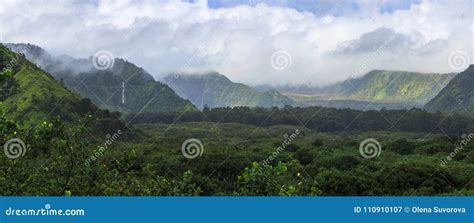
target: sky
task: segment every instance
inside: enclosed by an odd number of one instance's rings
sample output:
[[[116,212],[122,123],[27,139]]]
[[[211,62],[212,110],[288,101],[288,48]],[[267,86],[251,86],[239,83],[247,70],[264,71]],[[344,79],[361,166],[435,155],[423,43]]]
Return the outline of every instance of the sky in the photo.
[[[402,1],[374,0],[213,0],[113,0],[0,0],[0,42],[13,43],[30,43],[38,45],[55,55],[66,54],[75,57],[88,57],[105,50],[114,56],[126,59],[145,69],[158,80],[168,74],[200,73],[214,70],[225,75],[234,81],[251,85],[266,84],[276,85],[299,84],[324,85],[349,78],[358,77],[373,69],[400,70],[437,73],[458,72],[474,61],[473,51],[474,39],[473,0],[406,0]]]

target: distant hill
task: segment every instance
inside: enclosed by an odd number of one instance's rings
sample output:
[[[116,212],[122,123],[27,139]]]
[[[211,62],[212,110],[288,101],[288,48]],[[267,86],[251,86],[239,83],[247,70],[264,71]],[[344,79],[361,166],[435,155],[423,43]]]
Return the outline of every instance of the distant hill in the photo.
[[[383,107],[390,108],[400,108],[421,107],[427,102],[437,95],[449,82],[457,74],[437,74],[431,73],[427,74],[423,73],[398,71],[374,70],[359,78],[353,78],[331,85],[323,87],[312,87],[307,85],[297,86],[284,86],[272,88],[281,92],[295,101],[297,105],[305,106],[312,105],[322,105],[327,104],[331,107],[344,107],[360,109],[366,105],[370,108],[379,109]],[[267,86],[258,86],[257,89],[264,90],[273,89]],[[349,101],[353,104],[344,105],[344,101]]]
[[[14,120],[27,126],[38,126],[45,120],[51,120],[59,116],[64,122],[69,123],[76,122],[87,115],[91,115],[99,121],[97,127],[104,132],[116,129],[120,129],[126,132],[126,128],[116,115],[100,109],[93,105],[89,99],[85,99],[74,93],[66,89],[50,75],[26,59],[23,55],[12,52],[0,43],[0,117]]]
[[[170,75],[164,78],[162,81],[175,90],[176,93],[182,97],[188,99],[196,106],[201,109],[207,104],[210,108],[221,107],[247,106],[252,107],[269,107],[276,106],[280,107],[293,104],[292,100],[276,91],[260,92],[246,85],[239,83],[234,83],[226,77],[216,72],[208,72],[210,73],[180,75],[178,76]]]
[[[90,98],[92,102],[102,108],[127,113],[150,112],[175,112],[193,110],[197,109],[187,100],[180,98],[173,90],[163,83],[155,81],[151,75],[143,69],[129,62],[119,58],[115,58],[112,67],[104,70],[99,70],[93,67],[92,57],[87,59],[78,59],[67,56],[62,56],[54,57],[40,47],[28,44],[7,44],[8,47],[17,52],[22,51],[26,56],[26,58],[51,74],[56,79],[69,89],[86,98]]]
[[[438,95],[426,104],[425,109],[431,111],[456,112],[470,115],[470,116],[474,117],[474,65],[470,65],[467,69],[459,74],[453,79],[449,83]]]

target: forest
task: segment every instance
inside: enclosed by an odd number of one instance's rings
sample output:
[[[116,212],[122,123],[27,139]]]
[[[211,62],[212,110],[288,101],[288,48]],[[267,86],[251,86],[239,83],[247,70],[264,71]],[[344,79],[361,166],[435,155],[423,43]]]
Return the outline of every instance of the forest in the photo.
[[[238,106],[239,107],[212,108],[204,107],[203,111],[189,111],[178,113],[150,113],[130,114],[125,117],[126,122],[135,124],[146,123],[163,123],[167,124],[183,122],[207,122],[230,123],[238,123],[262,126],[285,125],[290,125],[303,126],[312,130],[320,132],[340,132],[391,131],[416,132],[455,134],[462,134],[474,132],[474,120],[468,116],[454,113],[449,114],[440,112],[432,113],[426,111],[418,108],[397,110],[389,110],[383,109],[379,111],[374,110],[364,111],[349,109],[341,109],[321,107],[296,107],[286,106],[283,108],[274,107],[270,108],[253,108]]]
[[[273,118],[269,124],[261,125],[232,122],[232,117],[247,118],[245,122],[264,119],[265,112],[246,108],[238,108],[225,118],[226,122],[192,121],[181,120],[176,124],[153,123],[121,126],[117,129],[106,128],[100,131],[94,127],[102,119],[89,113],[75,123],[63,122],[60,117],[50,120],[44,120],[39,126],[29,127],[5,118],[0,119],[0,140],[5,141],[13,137],[22,139],[27,142],[25,155],[19,159],[0,158],[1,195],[50,195],[54,196],[111,195],[126,195],[217,196],[221,195],[280,196],[383,195],[474,195],[474,186],[472,180],[474,176],[473,154],[474,144],[462,145],[463,138],[428,132],[419,132],[414,122],[411,131],[400,132],[393,128],[385,130],[377,129],[376,123],[365,127],[373,130],[356,131],[354,127],[346,131],[332,132],[338,125],[335,118],[334,126],[324,129],[314,124],[309,127],[290,125],[294,121],[282,115],[280,119]],[[376,138],[381,144],[380,156],[370,159],[362,157],[359,150],[360,142],[368,138]],[[191,159],[184,157],[181,148],[183,141],[192,138],[202,142],[202,155]],[[437,115],[428,115],[421,111],[410,111],[407,117],[418,115],[427,119],[435,119]],[[461,144],[463,150],[446,162],[442,162]],[[466,123],[460,118],[450,120],[449,125],[460,126]],[[207,110],[201,116],[207,113],[213,119],[221,118],[220,113]],[[352,111],[340,111],[341,118]],[[464,140],[471,140],[473,135],[467,135]],[[300,109],[299,114],[311,114]],[[406,120],[417,121],[413,118]]]

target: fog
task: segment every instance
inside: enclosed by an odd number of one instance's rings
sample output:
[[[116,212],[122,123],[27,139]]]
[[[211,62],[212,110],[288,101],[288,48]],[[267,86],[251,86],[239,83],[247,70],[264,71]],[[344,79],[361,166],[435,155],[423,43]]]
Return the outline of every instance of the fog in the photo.
[[[264,4],[254,0],[251,4],[235,4],[225,7],[210,7],[206,1],[189,2],[167,1],[60,1],[0,0],[0,42],[31,43],[40,46],[56,56],[64,54],[77,58],[87,58],[102,50],[111,52],[113,56],[126,59],[145,69],[157,79],[174,72],[189,73],[215,70],[235,81],[251,85],[268,84],[273,85],[296,84],[322,85],[362,75],[368,71],[375,69],[403,70],[422,72],[457,72],[458,67],[453,68],[452,53],[461,50],[461,63],[472,63],[474,37],[472,1],[422,1],[401,9],[381,10],[380,1],[355,1],[358,5],[357,10],[333,10],[340,6],[330,2],[318,5],[317,11],[283,5]]]

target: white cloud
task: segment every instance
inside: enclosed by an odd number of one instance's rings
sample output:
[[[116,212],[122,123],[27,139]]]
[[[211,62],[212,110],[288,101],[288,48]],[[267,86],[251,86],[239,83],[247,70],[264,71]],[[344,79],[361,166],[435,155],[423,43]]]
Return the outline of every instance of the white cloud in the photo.
[[[392,13],[380,13],[379,6],[387,2],[359,1],[359,10],[337,15],[318,15],[289,8],[259,4],[255,6],[240,6],[214,9],[208,8],[206,2],[190,3],[174,1],[133,1],[129,0],[109,1],[72,1],[0,0],[0,42],[27,42],[39,45],[51,52],[79,57],[87,57],[99,50],[108,50],[118,57],[122,57],[143,67],[158,78],[174,71],[183,70],[184,65],[189,72],[215,69],[233,80],[250,84],[272,83],[276,84],[293,83],[304,83],[323,84],[347,78],[360,68],[361,63],[366,63],[363,72],[373,69],[390,69],[429,72],[451,72],[447,59],[452,50],[463,49],[472,55],[472,4],[471,0],[459,1],[424,1],[405,10],[399,10]],[[284,50],[292,56],[292,66],[282,71],[273,69],[269,58],[276,50]],[[371,42],[375,46],[388,36],[397,36],[397,43],[388,47],[369,63]],[[336,53],[351,43],[365,51],[356,52]],[[374,31],[383,27],[390,31],[384,35],[373,35]],[[203,57],[195,57],[196,52]]]

